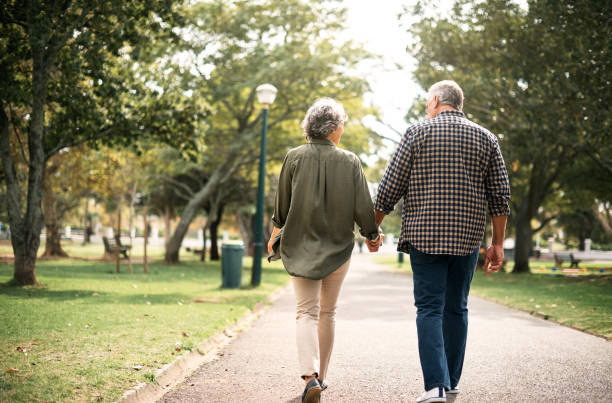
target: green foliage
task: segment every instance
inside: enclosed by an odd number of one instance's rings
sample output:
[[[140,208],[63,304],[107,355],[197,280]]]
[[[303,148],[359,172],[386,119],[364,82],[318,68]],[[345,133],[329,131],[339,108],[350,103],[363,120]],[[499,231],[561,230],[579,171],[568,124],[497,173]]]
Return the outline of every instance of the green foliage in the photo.
[[[367,87],[365,80],[348,74],[358,61],[368,56],[362,49],[349,43],[339,44],[334,42],[334,34],[340,28],[345,10],[331,6],[329,1],[306,2],[299,0],[286,1],[275,0],[264,3],[255,3],[247,1],[216,1],[196,3],[188,10],[185,42],[173,48],[184,57],[156,61],[162,70],[181,77],[180,86],[192,93],[191,98],[205,104],[211,110],[202,129],[203,139],[204,163],[215,165],[235,148],[251,162],[257,159],[261,126],[260,114],[261,106],[256,103],[255,87],[268,81],[277,87],[278,93],[275,103],[270,107],[268,157],[272,161],[281,160],[288,148],[303,142],[298,124],[312,102],[320,96],[334,97],[345,103],[352,120],[347,125],[347,144],[357,152],[369,152],[367,132],[359,125],[360,118],[366,113],[361,105],[363,94]]]
[[[44,1],[29,2],[25,7],[18,2],[9,2],[0,9],[0,72],[0,86],[5,89],[1,100],[10,108],[13,130],[24,129],[27,125],[35,73],[45,75],[48,79],[46,107],[49,112],[45,127],[45,153],[49,156],[63,148],[86,141],[96,140],[108,144],[124,144],[145,133],[153,133],[168,140],[172,138],[166,127],[169,119],[178,119],[186,123],[193,118],[194,110],[184,111],[177,107],[167,108],[172,99],[158,100],[143,84],[131,79],[135,74],[127,68],[125,60],[137,58],[136,49],[152,37],[160,35],[173,36],[168,27],[180,23],[181,18],[173,1],[154,2],[146,0],[129,2],[119,1],[92,2],[83,0],[63,3]],[[43,65],[37,67],[37,51],[45,51]],[[149,102],[142,102],[150,97]]]

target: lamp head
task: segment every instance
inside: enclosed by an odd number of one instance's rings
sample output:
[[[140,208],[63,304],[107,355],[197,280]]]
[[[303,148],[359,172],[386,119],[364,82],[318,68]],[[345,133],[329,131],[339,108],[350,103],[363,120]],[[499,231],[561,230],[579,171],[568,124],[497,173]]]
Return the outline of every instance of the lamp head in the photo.
[[[274,102],[277,93],[277,89],[272,85],[267,83],[265,84],[259,85],[256,89],[258,100],[266,108]]]

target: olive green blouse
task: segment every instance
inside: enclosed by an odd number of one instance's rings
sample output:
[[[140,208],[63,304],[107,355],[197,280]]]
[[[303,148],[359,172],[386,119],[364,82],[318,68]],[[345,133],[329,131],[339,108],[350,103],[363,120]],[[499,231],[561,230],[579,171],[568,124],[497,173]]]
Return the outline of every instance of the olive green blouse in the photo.
[[[305,144],[290,150],[286,156],[281,171],[272,220],[275,226],[282,229],[280,253],[284,266],[290,275],[312,279],[321,279],[333,272],[349,259],[354,245],[354,223],[359,226],[361,234],[370,239],[375,239],[378,235],[378,228],[375,222],[372,199],[369,192],[367,182],[359,159],[354,153],[337,148],[334,143],[327,139],[314,139]]]

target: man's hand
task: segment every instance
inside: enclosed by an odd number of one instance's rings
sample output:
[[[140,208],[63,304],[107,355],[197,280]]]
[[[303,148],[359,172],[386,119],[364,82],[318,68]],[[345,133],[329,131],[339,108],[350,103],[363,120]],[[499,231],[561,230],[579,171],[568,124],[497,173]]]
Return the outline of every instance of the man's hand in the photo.
[[[485,256],[483,267],[485,271],[485,274],[488,274],[496,272],[502,267],[503,263],[504,254],[502,245],[491,245],[487,250]]]

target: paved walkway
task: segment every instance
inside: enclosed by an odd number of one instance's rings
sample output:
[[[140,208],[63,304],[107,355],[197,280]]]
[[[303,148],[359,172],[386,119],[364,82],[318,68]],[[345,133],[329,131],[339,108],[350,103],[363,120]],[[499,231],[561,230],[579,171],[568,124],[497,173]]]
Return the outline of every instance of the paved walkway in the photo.
[[[612,402],[612,343],[584,333],[536,318],[472,296],[470,300],[470,329],[460,395],[447,401],[466,402],[571,402],[575,401]],[[322,402],[414,402],[423,388],[418,356],[412,289],[412,278],[371,262],[366,255],[354,255],[350,270],[342,291],[337,316],[336,341],[327,381],[331,385],[322,395]],[[163,402],[299,402],[304,383],[298,378],[295,339],[294,295],[290,290],[247,331],[221,352],[218,359],[201,367],[188,379],[164,397]]]

